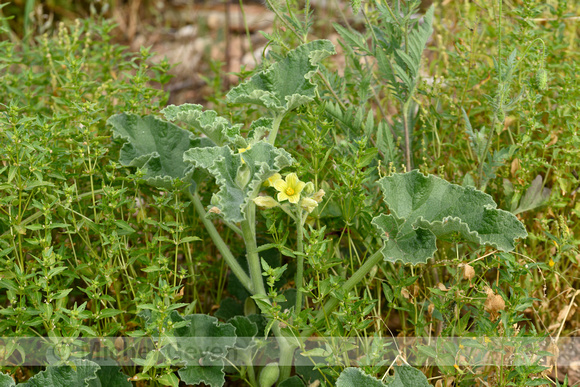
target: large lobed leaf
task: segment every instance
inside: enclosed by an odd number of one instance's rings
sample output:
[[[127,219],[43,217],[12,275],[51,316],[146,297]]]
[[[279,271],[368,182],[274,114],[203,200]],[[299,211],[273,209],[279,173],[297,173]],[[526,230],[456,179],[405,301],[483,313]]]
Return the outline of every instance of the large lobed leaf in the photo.
[[[318,70],[320,61],[328,56],[336,53],[333,44],[327,40],[317,40],[301,46],[289,52],[287,57],[255,75],[244,83],[232,89],[227,95],[229,101],[235,103],[251,103],[261,105],[282,115],[314,99],[317,86],[310,80]]]
[[[166,357],[177,360],[187,366],[178,371],[182,381],[190,385],[197,385],[201,383],[214,387],[221,387],[225,384],[224,361],[229,349],[233,348],[236,343],[236,329],[233,325],[226,323],[221,323],[214,317],[202,314],[187,315],[183,317],[174,310],[170,315],[171,320],[174,324],[185,325],[175,329],[173,333],[176,340],[174,344],[164,347],[162,351]]]
[[[74,367],[68,365],[58,366],[50,366],[45,369],[31,378],[22,386],[27,387],[67,387],[74,386],[83,387],[88,386],[90,382],[98,380],[97,372],[101,367],[92,361],[82,359],[73,361]]]
[[[367,374],[359,368],[347,368],[342,372],[337,380],[336,385],[338,387],[357,387],[361,386],[378,387],[428,387],[432,386],[428,382],[424,374],[418,369],[408,366],[394,366],[395,373],[393,378],[387,384]]]
[[[195,189],[195,180],[201,178],[194,170],[191,164],[183,162],[183,153],[190,148],[209,146],[214,144],[206,138],[194,138],[193,133],[182,129],[171,123],[160,120],[152,116],[141,117],[133,114],[122,113],[110,117],[107,122],[113,129],[113,137],[122,139],[127,142],[122,147],[119,160],[122,165],[141,168],[145,170],[144,181],[158,188],[171,188],[175,179],[179,179],[192,184],[192,188]]]
[[[388,387],[382,381],[374,377],[367,374],[363,371],[358,368],[349,367],[343,370],[340,375],[336,382],[336,387],[356,387],[360,386],[377,387]]]
[[[245,211],[248,204],[260,191],[262,183],[269,177],[292,163],[293,159],[289,153],[282,149],[277,148],[261,140],[243,153],[234,153],[229,147],[195,148],[188,150],[184,155],[184,160],[197,167],[206,169],[215,177],[220,189],[213,197],[212,204],[219,209],[225,220],[232,222],[242,222],[245,218]]]
[[[0,373],[0,387],[11,387],[16,386],[16,384],[14,380],[10,375],[2,373]]]
[[[527,233],[524,227],[513,214],[497,208],[496,204],[490,196],[471,187],[461,187],[431,175],[425,176],[416,170],[405,174],[396,174],[383,178],[379,181],[386,203],[391,211],[390,215],[381,214],[373,219],[373,223],[380,232],[384,241],[382,252],[386,260],[415,264],[424,263],[437,251],[436,238],[451,240],[461,239],[481,245],[490,245],[502,251],[513,251],[515,239],[527,237]]]
[[[244,146],[244,140],[240,135],[240,124],[231,124],[226,118],[218,116],[217,112],[210,110],[203,111],[203,106],[196,104],[183,104],[178,106],[174,105],[170,105],[161,111],[169,121],[174,121],[178,120],[190,125],[198,131],[202,133],[214,142],[218,146],[222,146],[231,143],[236,144],[239,146]]]

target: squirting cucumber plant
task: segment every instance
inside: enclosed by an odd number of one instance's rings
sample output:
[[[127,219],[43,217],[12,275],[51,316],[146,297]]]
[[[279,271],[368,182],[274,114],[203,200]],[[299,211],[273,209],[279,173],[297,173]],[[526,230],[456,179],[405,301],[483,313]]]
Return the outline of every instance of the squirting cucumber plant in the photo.
[[[338,299],[330,295],[316,314],[311,316],[303,329],[294,328],[291,321],[302,312],[304,287],[304,235],[308,233],[305,223],[307,216],[323,202],[326,193],[311,182],[302,182],[294,172],[287,172],[295,160],[285,149],[276,147],[276,137],[284,114],[316,99],[317,86],[311,79],[321,65],[320,61],[334,53],[334,46],[328,40],[318,40],[300,46],[285,57],[232,90],[227,97],[231,101],[257,104],[265,107],[272,117],[255,120],[244,138],[240,124],[233,124],[213,111],[204,109],[199,105],[169,106],[162,111],[165,120],[152,116],[141,117],[126,112],[108,119],[115,137],[124,142],[120,157],[122,165],[141,168],[144,181],[155,187],[168,187],[178,180],[186,198],[190,200],[213,241],[231,270],[268,319],[265,334],[273,333],[279,345],[278,361],[265,367],[260,378],[267,385],[289,379],[296,349],[304,346],[301,340],[309,337],[338,305]],[[344,292],[351,290],[382,260],[397,261],[413,265],[426,262],[437,251],[436,240],[466,241],[476,245],[489,245],[501,251],[513,250],[515,240],[527,236],[524,226],[511,213],[498,209],[490,196],[473,188],[454,185],[434,176],[425,176],[415,170],[411,172],[382,177],[378,182],[391,214],[378,214],[372,221],[384,242],[382,248],[368,255],[361,266],[342,286]],[[271,289],[287,267],[270,267],[258,253],[265,248],[259,245],[256,233],[256,209],[281,208],[291,218],[296,230],[296,247],[285,246],[296,256],[295,303],[290,308],[290,320],[281,319],[276,306],[287,299],[281,294],[267,292],[263,278],[267,277]],[[244,239],[248,273],[236,259],[209,218],[210,214],[219,218]],[[216,386],[221,384],[204,375],[210,372],[202,367],[188,366],[186,371],[180,370],[179,374],[186,383],[204,382]],[[209,175],[214,178],[219,190],[213,194],[210,203],[202,203],[198,189]],[[223,370],[212,366],[215,380],[223,380]],[[177,121],[186,125],[187,129],[180,128],[169,121]],[[414,58],[405,56],[410,62],[421,60],[418,53]],[[360,376],[352,373],[338,380]],[[198,319],[203,315],[192,315],[185,318]],[[279,366],[279,374],[271,371]],[[273,196],[260,194],[269,191]]]

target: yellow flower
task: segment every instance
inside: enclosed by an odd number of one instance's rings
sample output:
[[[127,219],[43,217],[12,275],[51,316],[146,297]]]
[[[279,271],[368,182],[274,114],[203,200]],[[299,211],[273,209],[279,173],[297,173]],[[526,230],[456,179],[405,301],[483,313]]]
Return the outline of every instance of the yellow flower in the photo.
[[[267,187],[272,186],[274,186],[274,182],[278,181],[276,180],[281,180],[281,176],[279,173],[275,173],[275,174],[271,176],[265,181],[263,185]]]
[[[290,203],[296,204],[300,199],[300,195],[306,184],[305,182],[300,181],[295,173],[291,173],[287,175],[285,180],[281,179],[278,180],[273,183],[274,188],[279,192],[277,196],[278,201],[289,200]]]
[[[279,204],[275,199],[269,196],[259,196],[253,199],[253,200],[256,205],[260,207],[268,209],[271,208],[278,206]]]

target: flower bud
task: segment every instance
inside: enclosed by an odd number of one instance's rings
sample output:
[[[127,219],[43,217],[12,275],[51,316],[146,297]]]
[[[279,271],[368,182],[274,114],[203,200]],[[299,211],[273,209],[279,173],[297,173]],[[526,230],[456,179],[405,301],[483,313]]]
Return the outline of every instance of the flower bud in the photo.
[[[313,183],[308,181],[304,187],[303,192],[304,190],[305,194],[310,195],[313,193],[315,188]]]
[[[253,199],[253,200],[256,205],[262,208],[268,209],[271,208],[278,206],[279,204],[275,199],[269,196],[259,196]]]

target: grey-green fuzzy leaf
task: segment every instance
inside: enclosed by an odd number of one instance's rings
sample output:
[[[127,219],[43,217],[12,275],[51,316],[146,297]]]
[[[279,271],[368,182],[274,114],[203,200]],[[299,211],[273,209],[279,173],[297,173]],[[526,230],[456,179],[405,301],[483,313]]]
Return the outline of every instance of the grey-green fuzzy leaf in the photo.
[[[12,387],[16,385],[14,380],[10,375],[2,373],[0,373],[0,387]]]
[[[182,129],[171,123],[166,122],[151,116],[140,117],[132,114],[122,113],[110,117],[107,122],[113,129],[113,136],[126,141],[121,150],[119,161],[122,165],[143,168],[145,172],[144,180],[149,184],[159,188],[171,188],[175,179],[180,179],[195,186],[195,180],[201,179],[201,176],[193,176],[195,171],[191,164],[183,162],[183,154],[187,149],[214,145],[207,139],[194,137],[193,133]]]
[[[73,361],[75,367],[67,366],[50,366],[45,369],[31,378],[22,386],[27,387],[66,387],[75,386],[82,387],[87,386],[91,379],[98,379],[96,374],[100,367],[95,363],[91,361],[82,359]]]
[[[289,52],[285,58],[255,75],[249,80],[231,90],[227,95],[228,101],[235,103],[250,103],[263,106],[273,111],[277,114],[283,114],[313,100],[316,94],[317,86],[310,80],[318,70],[320,61],[330,55],[335,54],[334,44],[327,40],[317,40],[303,45]]]
[[[170,313],[170,319],[174,324],[187,322],[186,326],[174,329],[173,336],[178,339],[172,344],[166,346],[161,350],[166,357],[177,360],[186,366],[178,371],[180,377],[185,383],[195,385],[202,383],[215,387],[220,387],[225,383],[224,358],[230,349],[234,347],[236,340],[235,327],[227,323],[221,323],[214,317],[202,314],[195,314],[182,317],[178,312],[174,311]]]
[[[354,368],[350,367],[343,370],[336,382],[336,387],[357,387],[361,386],[370,387],[388,387],[380,380],[367,374],[358,368]]]
[[[413,367],[407,366],[394,366],[395,371],[394,380],[388,384],[388,387],[430,387],[431,385],[428,381],[424,374],[419,370]]]
[[[183,104],[178,106],[174,105],[170,105],[161,111],[167,120],[172,121],[178,120],[190,125],[196,130],[203,134],[213,141],[218,146],[222,146],[231,143],[241,147],[245,147],[245,142],[240,133],[241,124],[231,124],[226,118],[219,116],[214,110],[203,110],[203,106],[196,104]]]
[[[416,170],[411,172],[382,178],[379,182],[386,202],[391,212],[390,215],[381,214],[373,219],[373,223],[380,232],[385,242],[382,252],[386,260],[413,264],[426,263],[436,250],[436,239],[464,240],[481,245],[490,245],[502,251],[510,251],[514,249],[516,239],[528,236],[524,227],[513,214],[497,208],[496,204],[490,196],[471,187],[461,187],[431,175],[425,176]]]

